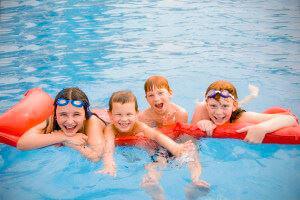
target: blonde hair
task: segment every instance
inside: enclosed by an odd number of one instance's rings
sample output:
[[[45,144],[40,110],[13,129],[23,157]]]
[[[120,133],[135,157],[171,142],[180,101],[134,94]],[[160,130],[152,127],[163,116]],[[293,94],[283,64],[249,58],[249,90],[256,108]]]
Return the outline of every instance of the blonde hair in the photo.
[[[153,76],[152,76],[148,78],[145,82],[144,87],[145,93],[146,93],[153,90],[153,88],[157,88],[160,89],[164,88],[168,90],[169,93],[172,93],[172,89],[171,89],[167,80],[165,77],[157,75]]]
[[[109,103],[109,111],[111,112],[113,108],[113,103],[122,103],[120,104],[131,103],[131,102],[135,103],[135,111],[138,111],[138,106],[136,97],[131,91],[127,90],[123,91],[120,91],[114,92],[110,98]]]

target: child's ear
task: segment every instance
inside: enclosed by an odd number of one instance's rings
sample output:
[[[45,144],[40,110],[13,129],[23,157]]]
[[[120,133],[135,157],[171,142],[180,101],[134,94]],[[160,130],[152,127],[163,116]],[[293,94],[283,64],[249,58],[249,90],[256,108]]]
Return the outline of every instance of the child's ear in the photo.
[[[238,106],[238,101],[234,101],[233,104],[233,112],[237,110],[239,105]]]
[[[111,121],[112,119],[112,115],[111,111],[108,111],[108,114]]]

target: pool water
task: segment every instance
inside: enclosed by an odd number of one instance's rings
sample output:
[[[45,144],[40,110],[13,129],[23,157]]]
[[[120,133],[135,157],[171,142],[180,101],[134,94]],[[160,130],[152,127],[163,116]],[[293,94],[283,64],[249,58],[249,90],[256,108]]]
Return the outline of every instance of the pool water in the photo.
[[[109,97],[114,90],[131,89],[136,95],[141,109],[148,107],[144,97],[143,84],[148,76],[158,74],[166,76],[174,92],[173,101],[188,110],[190,120],[196,100],[202,100],[204,91],[211,82],[221,79],[229,80],[236,85],[241,99],[248,94],[247,88],[249,83],[257,85],[260,89],[260,96],[243,107],[247,110],[259,112],[271,106],[279,106],[290,108],[299,118],[300,109],[300,2],[296,0],[204,1],[180,1],[172,0],[150,1],[41,1],[35,0],[23,1],[1,0],[0,12],[0,113],[4,112],[20,100],[25,91],[34,87],[40,87],[53,96],[64,87],[77,86],[88,94],[93,107],[107,107]],[[76,152],[65,147],[50,147],[28,151],[20,151],[5,145],[0,145],[0,199],[151,199],[139,186],[142,177],[145,173],[144,165],[151,161],[146,151],[131,147],[118,147],[115,155],[118,168],[116,179],[94,173],[102,167],[102,163],[91,163]],[[203,168],[203,178],[211,184],[210,193],[199,193],[198,199],[300,199],[300,147],[291,145],[251,145],[238,140],[204,139],[197,142]],[[187,167],[168,166],[163,172],[161,183],[165,191],[166,199],[185,199],[184,190],[189,187],[190,179]]]

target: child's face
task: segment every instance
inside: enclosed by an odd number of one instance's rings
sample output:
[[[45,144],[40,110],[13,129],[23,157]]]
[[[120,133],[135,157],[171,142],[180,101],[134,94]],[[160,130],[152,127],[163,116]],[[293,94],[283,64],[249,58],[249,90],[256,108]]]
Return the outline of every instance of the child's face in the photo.
[[[231,98],[225,98],[221,97],[218,102],[216,99],[212,98],[208,98],[206,101],[206,105],[209,116],[212,121],[217,125],[221,125],[229,121],[232,114],[232,112],[236,110],[236,107],[233,99]]]
[[[150,91],[146,92],[146,97],[147,101],[153,110],[157,113],[161,114],[166,112],[170,103],[172,94],[166,89],[164,88],[157,89],[159,88],[154,88]]]
[[[135,104],[134,102],[131,102],[123,104],[119,103],[112,103],[112,110],[110,114],[111,120],[115,127],[116,128],[121,132],[129,132],[133,129],[134,125],[137,120],[137,112],[135,109]]]
[[[85,111],[83,107],[75,107],[70,103],[64,106],[57,106],[56,111],[56,119],[59,126],[64,133],[68,136],[74,136],[83,126],[85,119],[86,121],[85,115]]]

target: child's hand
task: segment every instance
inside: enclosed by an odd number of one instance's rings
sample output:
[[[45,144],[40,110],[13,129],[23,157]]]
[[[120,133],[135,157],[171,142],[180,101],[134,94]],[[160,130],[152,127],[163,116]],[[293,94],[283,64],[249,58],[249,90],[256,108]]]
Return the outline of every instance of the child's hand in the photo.
[[[178,144],[182,147],[180,149],[180,154],[178,155],[186,154],[184,153],[192,154],[194,156],[195,151],[196,153],[196,147],[194,143],[190,140],[187,141],[181,144]]]
[[[184,143],[180,144],[179,143],[179,147],[175,156],[177,157],[176,159],[178,163],[182,164],[186,163],[193,162],[197,159],[196,156],[197,155],[196,152],[197,152],[195,144],[190,140]]]
[[[265,135],[267,132],[264,128],[258,125],[250,125],[252,126],[247,126],[236,131],[236,132],[240,133],[245,132],[247,132],[247,134],[245,138],[244,137],[244,141],[251,143],[262,143],[263,139],[264,139]]]
[[[68,143],[79,146],[82,146],[86,145],[88,137],[88,136],[82,133],[78,133],[74,136],[70,137],[66,137],[66,139],[65,143]]]
[[[210,188],[208,187],[210,187],[209,183],[205,182],[207,181],[201,180],[196,180],[198,181],[193,181],[193,184],[198,187]]]
[[[116,176],[116,169],[114,165],[109,166],[111,167],[103,167],[105,168],[96,172],[96,173],[107,174],[114,177]]]
[[[212,121],[208,120],[199,120],[201,121],[197,122],[197,127],[203,131],[207,133],[207,136],[211,137],[213,133],[213,131],[216,127],[216,126]]]

